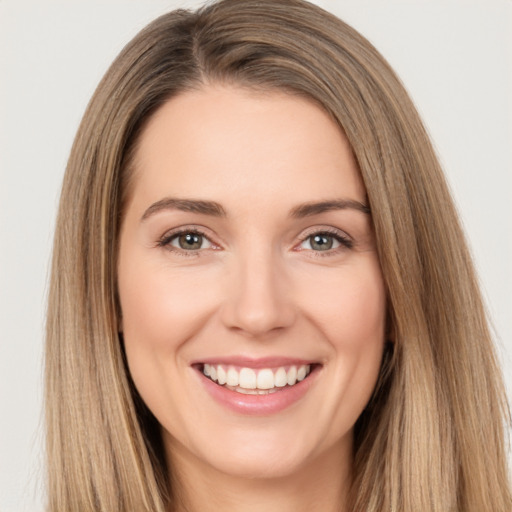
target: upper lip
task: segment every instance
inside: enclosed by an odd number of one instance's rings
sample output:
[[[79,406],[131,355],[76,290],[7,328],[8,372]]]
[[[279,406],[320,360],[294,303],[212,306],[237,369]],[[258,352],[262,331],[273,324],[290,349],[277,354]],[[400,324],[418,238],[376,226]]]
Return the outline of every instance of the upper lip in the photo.
[[[291,357],[282,357],[278,356],[258,358],[239,356],[226,356],[224,357],[210,357],[192,362],[192,366],[202,364],[233,366],[252,368],[256,369],[263,368],[275,368],[285,366],[294,366],[318,364],[318,361]]]

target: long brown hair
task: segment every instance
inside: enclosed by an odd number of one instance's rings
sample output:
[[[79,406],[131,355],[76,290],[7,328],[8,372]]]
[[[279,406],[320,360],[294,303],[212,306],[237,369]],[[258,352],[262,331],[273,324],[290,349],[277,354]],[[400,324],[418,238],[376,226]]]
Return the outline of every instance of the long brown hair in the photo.
[[[158,107],[178,93],[218,81],[261,90],[282,90],[312,98],[334,118],[349,139],[366,187],[383,275],[387,286],[390,340],[374,396],[355,426],[354,471],[351,511],[505,512],[512,508],[505,449],[505,423],[510,421],[505,394],[476,279],[460,224],[434,151],[413,104],[392,69],[367,40],[336,17],[302,0],[221,0],[195,12],[176,10],[155,20],[127,45],[101,81],[86,111],[75,140],[64,180],[55,237],[47,326],[46,371],[46,402],[49,512],[106,511],[162,512],[173,508],[174,499],[157,424],[136,393],[128,375],[118,330],[119,307],[116,292],[116,261],[119,224],[130,187],[133,158],[141,130]]]

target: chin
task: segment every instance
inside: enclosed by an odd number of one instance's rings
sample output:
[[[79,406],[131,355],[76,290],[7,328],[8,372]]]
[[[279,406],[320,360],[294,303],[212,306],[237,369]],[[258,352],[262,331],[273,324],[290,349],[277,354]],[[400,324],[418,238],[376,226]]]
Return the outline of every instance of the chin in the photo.
[[[276,450],[272,454],[268,448],[264,450],[255,449],[235,451],[224,455],[219,461],[219,458],[209,458],[208,463],[214,469],[229,476],[247,479],[278,479],[285,478],[300,473],[301,469],[308,463],[309,458],[303,453],[282,453],[282,451]]]
[[[284,418],[280,421],[276,418],[261,419],[256,425],[252,424],[250,428],[226,424],[216,426],[212,424],[205,435],[204,431],[196,437],[194,443],[185,446],[174,439],[172,443],[167,443],[172,460],[182,455],[188,459],[191,454],[197,463],[203,467],[205,471],[214,471],[228,476],[249,479],[282,479],[300,474],[304,469],[309,468],[317,461],[321,461],[325,457],[330,457],[339,450],[339,458],[343,457],[341,452],[344,443],[329,443],[330,435],[325,432],[295,429],[290,434],[290,426]]]

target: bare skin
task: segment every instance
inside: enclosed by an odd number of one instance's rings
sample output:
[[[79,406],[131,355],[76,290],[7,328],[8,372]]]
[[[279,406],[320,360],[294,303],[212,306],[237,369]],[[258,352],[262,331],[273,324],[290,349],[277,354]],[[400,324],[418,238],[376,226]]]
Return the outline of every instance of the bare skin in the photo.
[[[140,395],[160,423],[166,452],[174,475],[174,485],[182,499],[176,511],[338,511],[343,509],[351,474],[354,424],[370,398],[378,375],[384,344],[386,308],[385,293],[364,187],[346,137],[325,112],[307,100],[282,93],[257,93],[234,87],[211,85],[169,100],[152,118],[140,138],[133,186],[121,228],[118,276],[124,339],[129,369]],[[304,378],[250,400],[243,385],[228,389],[205,374],[205,360],[221,371],[248,369],[258,375],[265,362],[275,377],[280,367],[288,372],[303,365],[310,373]]]
[[[221,473],[200,462],[190,464],[187,456],[183,456],[178,450],[174,450],[172,460],[175,466],[180,468],[181,475],[175,485],[179,489],[182,500],[176,507],[175,512],[189,512],[199,510],[210,512],[221,510],[228,510],[244,512],[276,511],[289,512],[310,512],[314,510],[329,512],[344,512],[345,508],[342,504],[346,503],[346,492],[350,483],[350,453],[340,459],[340,454],[336,449],[310,463],[308,467],[291,475],[278,478],[247,479]]]

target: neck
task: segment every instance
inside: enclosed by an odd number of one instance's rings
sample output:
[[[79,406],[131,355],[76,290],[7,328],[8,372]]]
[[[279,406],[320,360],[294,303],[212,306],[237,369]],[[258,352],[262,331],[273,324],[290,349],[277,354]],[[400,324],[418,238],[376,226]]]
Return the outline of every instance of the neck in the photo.
[[[221,472],[197,459],[181,446],[174,446],[170,464],[173,469],[172,484],[176,501],[172,512],[210,512],[221,510],[227,510],[241,512],[278,512],[309,512],[313,510],[322,510],[322,512],[342,512],[346,510],[346,504],[351,475],[351,455],[342,446],[320,455],[289,475],[269,478],[262,477],[254,478],[247,478]]]

